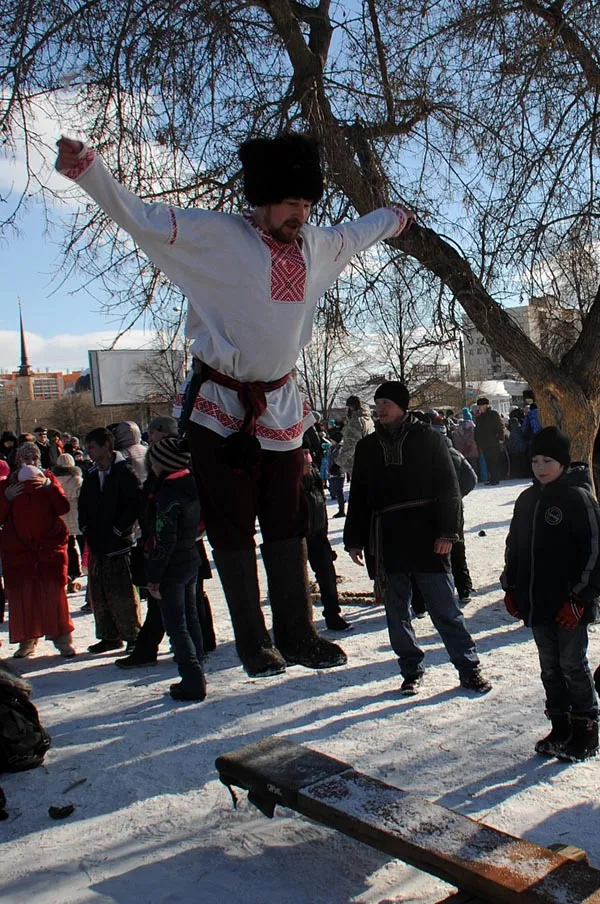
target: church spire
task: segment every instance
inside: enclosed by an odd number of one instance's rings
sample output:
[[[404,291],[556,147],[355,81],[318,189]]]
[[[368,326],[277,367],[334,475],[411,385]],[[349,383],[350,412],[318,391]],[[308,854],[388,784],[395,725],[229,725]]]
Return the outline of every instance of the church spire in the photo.
[[[28,360],[26,345],[21,306],[21,302],[19,299],[20,334],[21,348],[21,360],[18,372],[18,376],[30,376],[33,372]]]

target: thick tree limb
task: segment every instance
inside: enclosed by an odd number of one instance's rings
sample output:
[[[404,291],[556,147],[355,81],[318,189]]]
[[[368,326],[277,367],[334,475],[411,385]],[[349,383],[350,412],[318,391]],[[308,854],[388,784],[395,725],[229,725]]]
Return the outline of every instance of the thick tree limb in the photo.
[[[523,7],[540,18],[555,29],[556,34],[560,39],[569,55],[578,62],[590,88],[596,92],[600,91],[600,63],[578,35],[575,30],[569,23],[563,14],[561,4],[553,3],[547,6],[534,0],[523,0]]]

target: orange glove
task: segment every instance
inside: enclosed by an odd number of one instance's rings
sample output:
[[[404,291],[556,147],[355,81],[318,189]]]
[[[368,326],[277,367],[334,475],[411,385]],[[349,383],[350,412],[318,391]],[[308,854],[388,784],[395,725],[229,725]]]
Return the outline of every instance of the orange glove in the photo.
[[[522,618],[517,606],[516,597],[514,590],[510,588],[508,588],[505,593],[504,601],[506,609],[511,616],[518,619]]]
[[[556,621],[559,626],[566,629],[575,629],[579,624],[584,613],[584,608],[579,598],[573,596],[568,600],[563,603],[556,616]]]

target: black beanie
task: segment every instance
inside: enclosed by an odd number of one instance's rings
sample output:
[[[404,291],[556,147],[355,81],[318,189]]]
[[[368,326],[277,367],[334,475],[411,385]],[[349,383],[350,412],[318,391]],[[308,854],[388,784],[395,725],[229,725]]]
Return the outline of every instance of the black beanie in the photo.
[[[375,400],[382,399],[388,399],[396,404],[406,412],[409,406],[409,390],[405,385],[398,381],[388,381],[380,385],[376,391],[374,396]]]
[[[549,426],[538,432],[532,439],[530,449],[530,457],[532,458],[537,455],[549,457],[559,462],[563,466],[568,467],[571,461],[570,452],[570,439],[555,426]]]
[[[251,205],[256,206],[280,202],[285,198],[302,198],[314,203],[321,199],[323,192],[323,181],[318,146],[310,137],[300,134],[284,134],[273,139],[259,138],[249,140],[242,144],[239,150],[239,155],[243,168],[245,196]]]
[[[149,446],[147,455],[151,463],[156,463],[167,473],[173,473],[190,467],[191,457],[187,447],[187,443],[175,437],[165,437],[157,442]]]

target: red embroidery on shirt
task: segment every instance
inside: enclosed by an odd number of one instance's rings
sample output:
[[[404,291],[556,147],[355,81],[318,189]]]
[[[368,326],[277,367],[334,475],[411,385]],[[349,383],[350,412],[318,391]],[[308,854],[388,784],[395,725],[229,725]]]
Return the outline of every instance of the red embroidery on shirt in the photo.
[[[87,170],[92,163],[95,157],[95,153],[93,149],[84,147],[82,151],[82,156],[75,167],[63,173],[68,179],[76,180]]]
[[[226,428],[236,433],[242,427],[242,420],[226,412],[215,403],[199,395],[194,405],[194,409],[220,423]],[[272,428],[257,423],[256,430],[256,436],[260,438],[283,442],[295,440],[304,433],[303,420],[286,428]]]
[[[395,213],[398,219],[398,226],[397,231],[392,235],[396,236],[400,234],[403,230],[406,224],[408,219],[406,211],[401,207],[388,207],[394,213]]]
[[[176,214],[174,208],[170,206],[168,209],[169,213],[171,228],[168,244],[172,245],[176,242],[178,233],[178,226]]]
[[[258,232],[261,238],[269,249],[271,257],[271,301],[279,303],[304,303],[306,276],[306,264],[300,247],[297,242],[287,244],[279,242],[263,230],[249,214],[244,214],[245,218]]]
[[[272,302],[295,303],[304,303],[306,276],[306,265],[300,248],[294,243],[288,245],[279,243],[274,240],[263,236],[263,240],[269,248],[271,255],[271,298]]]
[[[340,237],[340,248],[333,261],[337,261],[342,253],[345,245],[345,238],[343,232],[334,226],[334,229]]]

